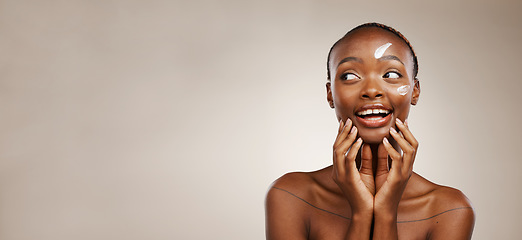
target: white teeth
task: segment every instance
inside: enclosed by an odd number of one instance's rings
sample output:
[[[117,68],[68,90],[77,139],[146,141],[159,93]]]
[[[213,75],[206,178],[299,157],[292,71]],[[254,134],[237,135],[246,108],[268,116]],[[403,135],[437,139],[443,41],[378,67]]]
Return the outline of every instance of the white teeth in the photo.
[[[384,114],[388,114],[389,112],[388,110],[382,109],[368,109],[366,110],[362,110],[364,111],[357,112],[357,115],[361,115],[363,116],[373,114],[377,114],[381,113]]]
[[[373,121],[379,120],[382,118],[380,117],[368,117],[370,118],[365,118],[366,120]]]

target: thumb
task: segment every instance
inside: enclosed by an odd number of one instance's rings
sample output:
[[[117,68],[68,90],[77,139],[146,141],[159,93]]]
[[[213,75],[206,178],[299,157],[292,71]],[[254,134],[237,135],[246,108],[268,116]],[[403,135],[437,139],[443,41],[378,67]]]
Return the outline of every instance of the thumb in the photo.
[[[362,148],[361,159],[361,164],[359,172],[362,174],[370,175],[373,176],[372,163],[372,152],[370,147],[368,144],[364,144]]]

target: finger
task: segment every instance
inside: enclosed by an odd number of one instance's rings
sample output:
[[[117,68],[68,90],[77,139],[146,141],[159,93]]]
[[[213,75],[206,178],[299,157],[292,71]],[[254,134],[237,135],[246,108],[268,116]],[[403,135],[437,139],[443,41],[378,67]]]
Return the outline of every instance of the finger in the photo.
[[[399,152],[396,151],[386,138],[383,141],[387,151],[389,151],[392,162],[390,172],[394,175],[408,176],[408,179],[410,175],[411,177],[412,170],[411,159],[411,155],[407,155],[401,156]]]
[[[334,173],[336,173],[338,175],[344,175],[345,173],[345,161],[344,156],[341,155],[343,154],[338,154],[338,153],[334,151],[333,163],[333,167]]]
[[[334,149],[333,160],[333,164],[334,172],[337,174],[342,176],[343,175],[346,173],[345,168],[345,161],[344,152],[338,149]]]
[[[348,150],[352,145],[354,140],[355,140],[357,133],[357,128],[353,127],[348,137],[338,144],[334,149],[334,161],[335,169],[340,173],[338,174],[344,175],[346,172],[346,153]]]
[[[389,171],[390,175],[388,176],[396,176],[400,175],[403,171],[402,167],[403,165],[400,154],[397,152],[389,142],[387,138],[383,138],[383,144],[388,152],[392,160],[391,167]]]
[[[405,172],[410,171],[413,166],[413,163],[415,158],[416,148],[410,144],[410,142],[405,139],[407,134],[406,132],[402,132],[406,134],[400,135],[395,129],[391,128],[390,133],[398,143],[401,148],[403,152],[403,158],[402,158],[405,168],[406,169],[403,169]],[[404,127],[406,126],[401,123],[397,123],[400,124]],[[411,134],[407,129],[406,127],[407,132]]]
[[[372,161],[372,154],[370,146],[367,144],[363,144],[365,145],[362,145],[361,162],[361,165],[359,171],[362,174],[373,176]]]
[[[358,131],[357,127],[354,126],[354,128],[353,126],[348,134],[348,136],[346,136],[344,140],[340,141],[340,142],[337,147],[338,149],[342,149],[343,152],[346,153],[356,139]]]
[[[334,146],[335,148],[335,144],[339,141],[340,141],[340,136],[342,133],[345,127],[346,127],[346,123],[342,121],[342,120],[341,118],[339,125],[338,133],[336,138],[334,142]]]
[[[354,148],[354,142],[357,135],[357,131],[358,131],[356,127],[353,127],[350,133],[346,139],[341,143],[340,143],[338,147],[334,150],[335,154],[334,160],[336,161],[336,168],[338,169],[339,173],[340,174],[344,175],[346,172],[346,166],[350,166],[351,163],[346,163],[346,159],[348,154],[347,152],[352,149]]]
[[[344,123],[342,119],[340,119],[339,124],[338,133],[336,139],[335,138],[333,149],[334,147],[333,166],[334,173],[338,173],[339,169],[338,164],[339,166],[339,163],[337,155],[335,149],[336,151],[336,146],[339,144],[337,143],[339,140],[339,136],[343,129],[345,124]]]
[[[392,127],[391,129],[390,127],[390,134],[396,142],[397,142],[404,153],[405,155],[411,153],[413,150],[413,148],[407,140],[402,136]]]
[[[401,161],[401,157],[402,158],[399,152],[397,152],[389,142],[389,140],[385,137],[383,140],[383,144],[385,149],[392,160],[392,165],[394,161]]]
[[[352,146],[347,154],[346,153],[347,164],[349,171],[354,172],[354,173],[358,171],[355,161],[356,158],[363,141],[362,140],[361,138],[358,138]]]
[[[340,133],[338,133],[338,135],[334,143],[334,149],[344,140],[349,133],[350,130],[352,126],[352,121],[349,119],[347,119],[345,124],[344,122],[342,128],[340,126]]]
[[[388,161],[388,152],[386,149],[384,144],[379,144],[378,151],[378,158],[376,170],[376,175],[380,175],[389,172]]]
[[[409,127],[400,120],[401,119],[396,118],[396,125],[400,131],[403,135],[406,140],[410,143],[410,145],[416,149],[418,148],[418,143],[417,141],[409,129]]]

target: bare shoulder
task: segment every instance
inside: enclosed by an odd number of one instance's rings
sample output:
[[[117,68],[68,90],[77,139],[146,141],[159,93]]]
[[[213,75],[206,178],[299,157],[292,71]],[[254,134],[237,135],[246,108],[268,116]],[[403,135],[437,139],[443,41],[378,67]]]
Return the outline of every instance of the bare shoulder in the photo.
[[[463,192],[455,188],[435,184],[426,180],[425,180],[429,190],[425,196],[429,199],[429,218],[431,221],[430,239],[471,239],[475,221],[475,213],[471,202]]]
[[[269,188],[267,193],[266,200],[266,205],[273,204],[271,205],[277,204],[279,205],[287,203],[293,208],[300,206],[295,204],[295,200],[307,201],[303,199],[309,199],[312,194],[312,190],[315,183],[312,173],[306,172],[292,172],[284,175],[279,178],[272,183]]]
[[[331,170],[330,166],[316,171],[308,172],[293,172],[285,174],[273,182],[270,186],[267,195],[267,201],[270,197],[274,197],[283,193],[283,195],[289,195],[302,200],[306,199],[308,200],[312,200],[317,197],[317,194],[322,191],[332,191]]]
[[[465,194],[459,190],[451,187],[438,185],[432,193],[436,199],[435,204],[436,208],[441,209],[467,208],[472,208],[472,204]]]
[[[436,184],[424,179],[427,183],[429,191],[427,195],[430,199],[430,209],[433,214],[442,214],[455,211],[455,213],[460,212],[464,213],[467,215],[474,215],[473,210],[472,203],[464,193],[458,189],[451,187]]]
[[[310,172],[291,172],[285,174],[279,178],[274,181],[271,185],[270,188],[280,188],[288,190],[301,191],[306,190],[307,187],[308,189],[309,184],[313,183],[313,179]]]
[[[309,202],[304,199],[309,199],[312,194],[315,183],[311,173],[301,172],[292,172],[284,175],[272,183],[268,190],[265,201],[266,221],[266,233],[267,239],[307,239],[309,228],[309,215],[307,210]]]

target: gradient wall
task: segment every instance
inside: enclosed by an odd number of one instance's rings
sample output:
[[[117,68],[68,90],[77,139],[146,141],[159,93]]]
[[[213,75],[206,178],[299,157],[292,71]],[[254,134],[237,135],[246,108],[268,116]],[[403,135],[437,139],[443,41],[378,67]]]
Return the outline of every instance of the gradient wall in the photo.
[[[522,5],[520,1],[342,1],[338,0],[316,1],[162,1],[0,0],[0,240],[123,239],[264,239],[264,195],[270,183],[286,172],[315,170],[329,165],[337,124],[334,112],[328,106],[325,95],[326,56],[331,44],[351,28],[361,23],[375,21],[394,26],[411,41],[419,57],[422,93],[419,104],[411,110],[410,125],[420,144],[414,171],[435,182],[459,188],[473,201],[477,216],[474,239],[515,239],[522,234],[520,219],[522,195],[521,110]]]

